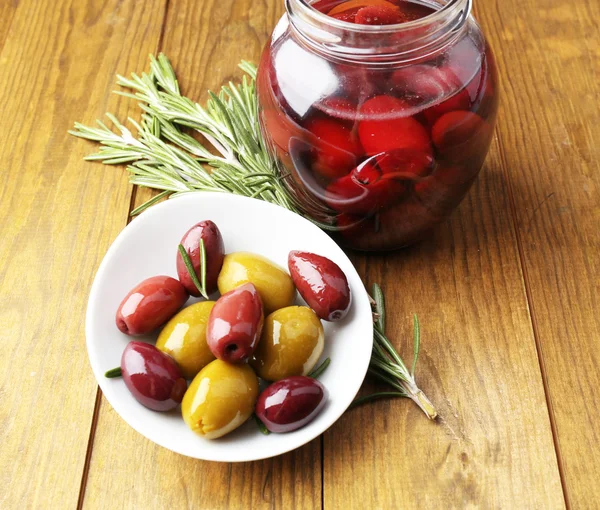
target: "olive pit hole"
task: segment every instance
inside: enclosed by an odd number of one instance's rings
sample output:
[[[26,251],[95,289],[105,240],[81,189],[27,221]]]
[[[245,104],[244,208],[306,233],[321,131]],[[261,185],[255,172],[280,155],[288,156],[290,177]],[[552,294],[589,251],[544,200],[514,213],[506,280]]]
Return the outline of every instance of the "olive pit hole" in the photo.
[[[230,344],[228,345],[227,345],[226,349],[229,353],[230,352],[234,353],[233,352],[237,351],[238,347],[237,344]]]
[[[117,326],[120,331],[126,334],[129,334],[129,329],[127,325],[127,324],[123,318],[119,318],[118,320],[117,318]]]

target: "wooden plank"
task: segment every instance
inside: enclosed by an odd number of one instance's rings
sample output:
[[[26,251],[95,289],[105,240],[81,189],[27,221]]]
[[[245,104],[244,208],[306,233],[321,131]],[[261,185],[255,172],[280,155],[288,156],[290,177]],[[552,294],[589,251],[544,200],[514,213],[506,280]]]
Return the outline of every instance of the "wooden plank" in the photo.
[[[496,3],[482,14],[494,47],[502,48],[498,60],[505,96],[499,122],[502,157],[512,193],[512,201],[539,351],[542,361],[557,438],[557,445],[568,501],[572,508],[592,508],[597,506],[600,474],[600,424],[597,419],[600,409],[596,395],[600,380],[600,154],[599,96],[600,3],[593,0],[569,4],[558,0],[523,2],[510,0]]]
[[[12,22],[13,17],[18,5],[18,0],[14,0],[12,1],[5,1],[0,4],[0,52],[1,52]]]
[[[449,222],[443,225],[432,239],[399,253],[383,256],[359,256],[355,259],[369,283],[380,282],[387,296],[388,330],[406,359],[412,360],[412,313],[418,313],[422,328],[422,351],[417,369],[417,380],[441,412],[437,423],[429,422],[414,404],[406,400],[379,402],[349,412],[324,435],[324,508],[562,508],[564,504],[548,415],[522,279],[507,193],[497,146],[491,152],[479,181]]]
[[[1,508],[74,508],[77,503],[96,394],[96,384],[88,364],[84,336],[85,309],[91,281],[105,251],[124,224],[130,200],[130,188],[122,172],[88,166],[81,159],[93,147],[66,134],[76,119],[91,122],[109,109],[126,115],[126,108],[121,99],[109,94],[115,73],[142,65],[158,37],[162,12],[160,2],[139,2],[128,0],[92,2],[20,0],[0,57],[0,114],[6,122],[0,133],[0,151],[3,160],[0,193],[0,223],[3,232],[0,247],[0,306],[3,354],[0,358],[0,441],[3,449],[0,456]]]
[[[100,409],[84,504],[89,508],[290,508],[318,509],[321,505],[321,451],[319,439],[292,453],[264,461],[240,464],[228,464],[197,461],[170,452],[144,439],[120,419],[104,399]],[[217,90],[223,83],[241,76],[236,64],[242,59],[253,59],[257,62],[263,45],[280,14],[283,6],[278,0],[272,0],[259,4],[249,1],[231,2],[180,0],[170,2],[161,50],[169,56],[179,76],[183,92],[198,101],[205,101],[207,89]],[[140,205],[153,195],[149,190],[137,189],[134,206]],[[117,436],[119,447],[114,447]]]

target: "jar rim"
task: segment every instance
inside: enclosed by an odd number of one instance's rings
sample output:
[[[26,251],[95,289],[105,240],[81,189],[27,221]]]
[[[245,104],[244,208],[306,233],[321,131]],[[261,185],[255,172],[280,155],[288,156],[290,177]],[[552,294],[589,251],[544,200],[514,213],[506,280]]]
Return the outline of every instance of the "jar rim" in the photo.
[[[292,1],[302,10],[304,14],[318,21],[339,29],[364,33],[383,34],[394,33],[403,30],[409,30],[426,26],[437,21],[441,20],[454,10],[458,11],[463,10],[463,15],[466,21],[472,10],[472,0],[451,0],[430,14],[416,20],[387,25],[369,25],[357,24],[331,17],[324,13],[314,8],[310,0],[288,0],[286,6]]]

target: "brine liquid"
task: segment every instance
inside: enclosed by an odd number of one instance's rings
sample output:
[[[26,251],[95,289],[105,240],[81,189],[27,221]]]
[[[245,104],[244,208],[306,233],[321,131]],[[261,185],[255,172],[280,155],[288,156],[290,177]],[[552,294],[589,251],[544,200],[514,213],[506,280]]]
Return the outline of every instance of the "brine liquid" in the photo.
[[[258,78],[258,89],[263,130],[288,182],[304,203],[307,215],[340,228],[339,239],[346,246],[368,250],[394,249],[416,241],[447,217],[462,199],[480,170],[491,140],[497,107],[494,62],[477,29],[471,27],[464,36],[442,51],[412,64],[370,65],[325,58],[309,50],[286,32],[275,39],[263,55]],[[405,1],[367,0],[321,0],[312,6],[336,19],[359,24],[395,24],[421,18],[433,12],[430,7]]]
[[[388,25],[412,21],[423,18],[432,13],[433,9],[424,5],[401,0],[321,0],[312,4],[312,7],[332,17],[333,18],[356,24],[375,25]]]

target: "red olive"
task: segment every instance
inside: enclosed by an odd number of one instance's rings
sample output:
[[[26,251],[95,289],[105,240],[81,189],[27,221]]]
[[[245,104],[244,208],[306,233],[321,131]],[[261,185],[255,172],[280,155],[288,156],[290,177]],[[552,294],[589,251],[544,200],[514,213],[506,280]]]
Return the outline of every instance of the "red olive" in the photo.
[[[124,381],[128,389],[139,402],[150,409],[158,411],[167,411],[175,408],[180,404],[187,388],[187,382],[183,377],[175,361],[168,355],[160,351],[153,345],[137,341],[132,341],[126,346],[121,359],[121,368]]]
[[[267,387],[259,396],[255,411],[258,417],[271,432],[282,433],[293,431],[305,425],[314,419],[322,409],[326,401],[327,392],[323,385],[318,381],[309,377],[301,376],[292,376],[274,383]]]
[[[206,289],[209,294],[217,291],[217,280],[224,258],[224,243],[220,232],[216,224],[210,220],[206,220],[198,223],[191,227],[182,238],[181,242],[190,257],[193,266],[199,280],[201,272],[200,244],[200,240],[204,241],[206,256]],[[178,251],[176,261],[177,271],[179,279],[191,296],[201,296],[197,288],[192,279],[180,253]]]
[[[264,320],[262,300],[255,286],[251,283],[247,283],[236,288],[220,297],[211,311],[208,322],[206,336],[208,345],[211,351],[215,356],[223,361],[234,363],[245,362],[253,353],[260,339]]]
[[[183,285],[176,279],[166,276],[156,276],[144,280],[131,290],[120,304],[116,314],[116,324],[121,332],[131,335],[140,335],[148,333],[163,325],[178,311],[189,297]]]
[[[351,303],[351,294],[346,276],[337,264],[325,257],[312,253],[297,251],[290,251],[288,258],[288,267],[293,281],[299,292],[308,305],[321,319],[329,321],[337,321],[343,319],[349,310]]]

